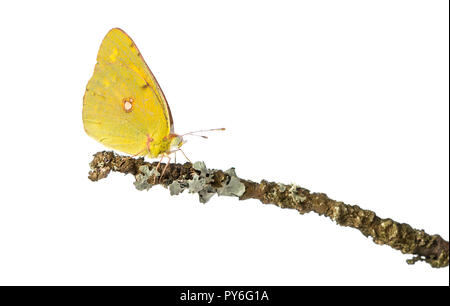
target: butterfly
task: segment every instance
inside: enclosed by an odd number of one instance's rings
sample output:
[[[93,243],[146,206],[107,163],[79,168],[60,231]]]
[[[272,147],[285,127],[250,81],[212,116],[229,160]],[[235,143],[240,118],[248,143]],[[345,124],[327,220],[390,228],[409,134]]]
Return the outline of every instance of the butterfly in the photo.
[[[185,142],[183,136],[210,130],[204,130],[179,135],[175,133],[172,115],[169,106],[162,90],[133,40],[122,30],[118,28],[112,28],[106,35],[101,44],[97,57],[97,61],[93,75],[87,85],[83,101],[82,117],[85,131],[91,137],[108,147],[135,156],[147,156],[151,158],[160,158],[157,168],[165,156],[169,160],[163,171],[163,175],[171,159],[170,154],[179,151],[189,160],[180,148]],[[221,128],[212,130],[225,130]],[[197,135],[205,138],[207,136]]]

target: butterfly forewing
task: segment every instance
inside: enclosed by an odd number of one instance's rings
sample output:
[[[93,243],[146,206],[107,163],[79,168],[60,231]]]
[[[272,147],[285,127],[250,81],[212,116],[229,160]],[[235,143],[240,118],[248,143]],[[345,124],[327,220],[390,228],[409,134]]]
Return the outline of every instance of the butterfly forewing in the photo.
[[[105,37],[100,48],[94,73],[87,86],[83,106],[83,121],[86,132],[95,139],[112,148],[129,154],[157,156],[160,152],[162,139],[170,134],[170,114],[164,97],[156,81],[143,60],[137,48],[129,37],[121,29],[113,29]]]

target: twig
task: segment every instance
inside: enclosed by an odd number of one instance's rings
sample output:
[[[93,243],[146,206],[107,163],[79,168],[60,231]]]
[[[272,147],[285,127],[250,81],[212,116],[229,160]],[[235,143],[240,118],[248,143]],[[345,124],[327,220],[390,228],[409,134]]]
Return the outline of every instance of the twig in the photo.
[[[151,188],[154,184],[160,184],[169,189],[172,196],[187,190],[192,193],[198,193],[201,202],[205,203],[215,194],[240,197],[238,200],[257,199],[266,204],[273,204],[283,208],[297,209],[302,215],[312,211],[320,215],[325,215],[340,225],[354,228],[360,230],[363,235],[373,237],[374,242],[381,245],[386,244],[406,254],[412,254],[417,255],[407,261],[410,265],[418,261],[425,261],[435,268],[449,266],[449,242],[438,235],[430,235],[421,230],[414,229],[408,224],[395,222],[391,219],[382,219],[370,210],[365,210],[356,205],[350,205],[330,199],[323,193],[312,193],[307,189],[294,185],[287,185],[263,180],[259,183],[246,180],[237,177],[233,168],[226,171],[211,169],[207,169],[203,162],[179,164],[170,164],[162,178],[156,170],[157,163],[146,163],[143,158],[135,158],[127,156],[121,156],[111,152],[104,151],[96,153],[93,160],[90,164],[89,178],[94,182],[107,177],[111,171],[134,175],[136,180],[134,183],[137,189],[141,190]],[[165,165],[161,164],[161,170]]]

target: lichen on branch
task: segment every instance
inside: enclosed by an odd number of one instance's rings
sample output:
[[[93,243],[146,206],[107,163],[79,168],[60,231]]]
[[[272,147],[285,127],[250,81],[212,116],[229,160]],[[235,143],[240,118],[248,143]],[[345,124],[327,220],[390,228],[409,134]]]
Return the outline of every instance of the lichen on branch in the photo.
[[[134,186],[139,190],[147,190],[156,185],[161,185],[169,190],[171,195],[177,195],[186,190],[190,193],[198,193],[200,202],[205,203],[214,195],[239,197],[239,200],[256,199],[265,204],[273,204],[283,208],[295,209],[302,214],[313,212],[328,217],[340,225],[358,229],[363,235],[372,237],[374,242],[381,245],[385,244],[406,254],[414,254],[415,256],[406,262],[413,264],[418,261],[425,261],[435,268],[449,266],[449,242],[438,235],[429,235],[423,230],[415,229],[405,223],[400,223],[388,218],[384,219],[379,217],[372,211],[363,209],[356,205],[351,205],[330,199],[325,193],[313,193],[306,189],[293,184],[287,185],[263,180],[259,183],[238,178],[233,167],[225,171],[207,168],[203,162],[179,164],[169,164],[163,176],[159,172],[167,165],[163,164],[157,169],[158,162],[148,163],[142,158],[136,158],[118,155],[110,151],[103,151],[95,154],[90,166],[89,179],[96,181],[107,177],[111,171],[132,174],[135,178]]]

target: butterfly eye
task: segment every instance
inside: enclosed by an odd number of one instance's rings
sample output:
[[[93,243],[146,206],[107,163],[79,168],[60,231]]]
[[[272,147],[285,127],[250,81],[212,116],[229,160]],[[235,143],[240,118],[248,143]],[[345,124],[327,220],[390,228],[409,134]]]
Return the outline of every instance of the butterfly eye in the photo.
[[[127,98],[123,99],[122,104],[123,102],[123,107],[124,111],[128,113],[132,111],[134,103],[134,99],[130,97],[131,98]]]

